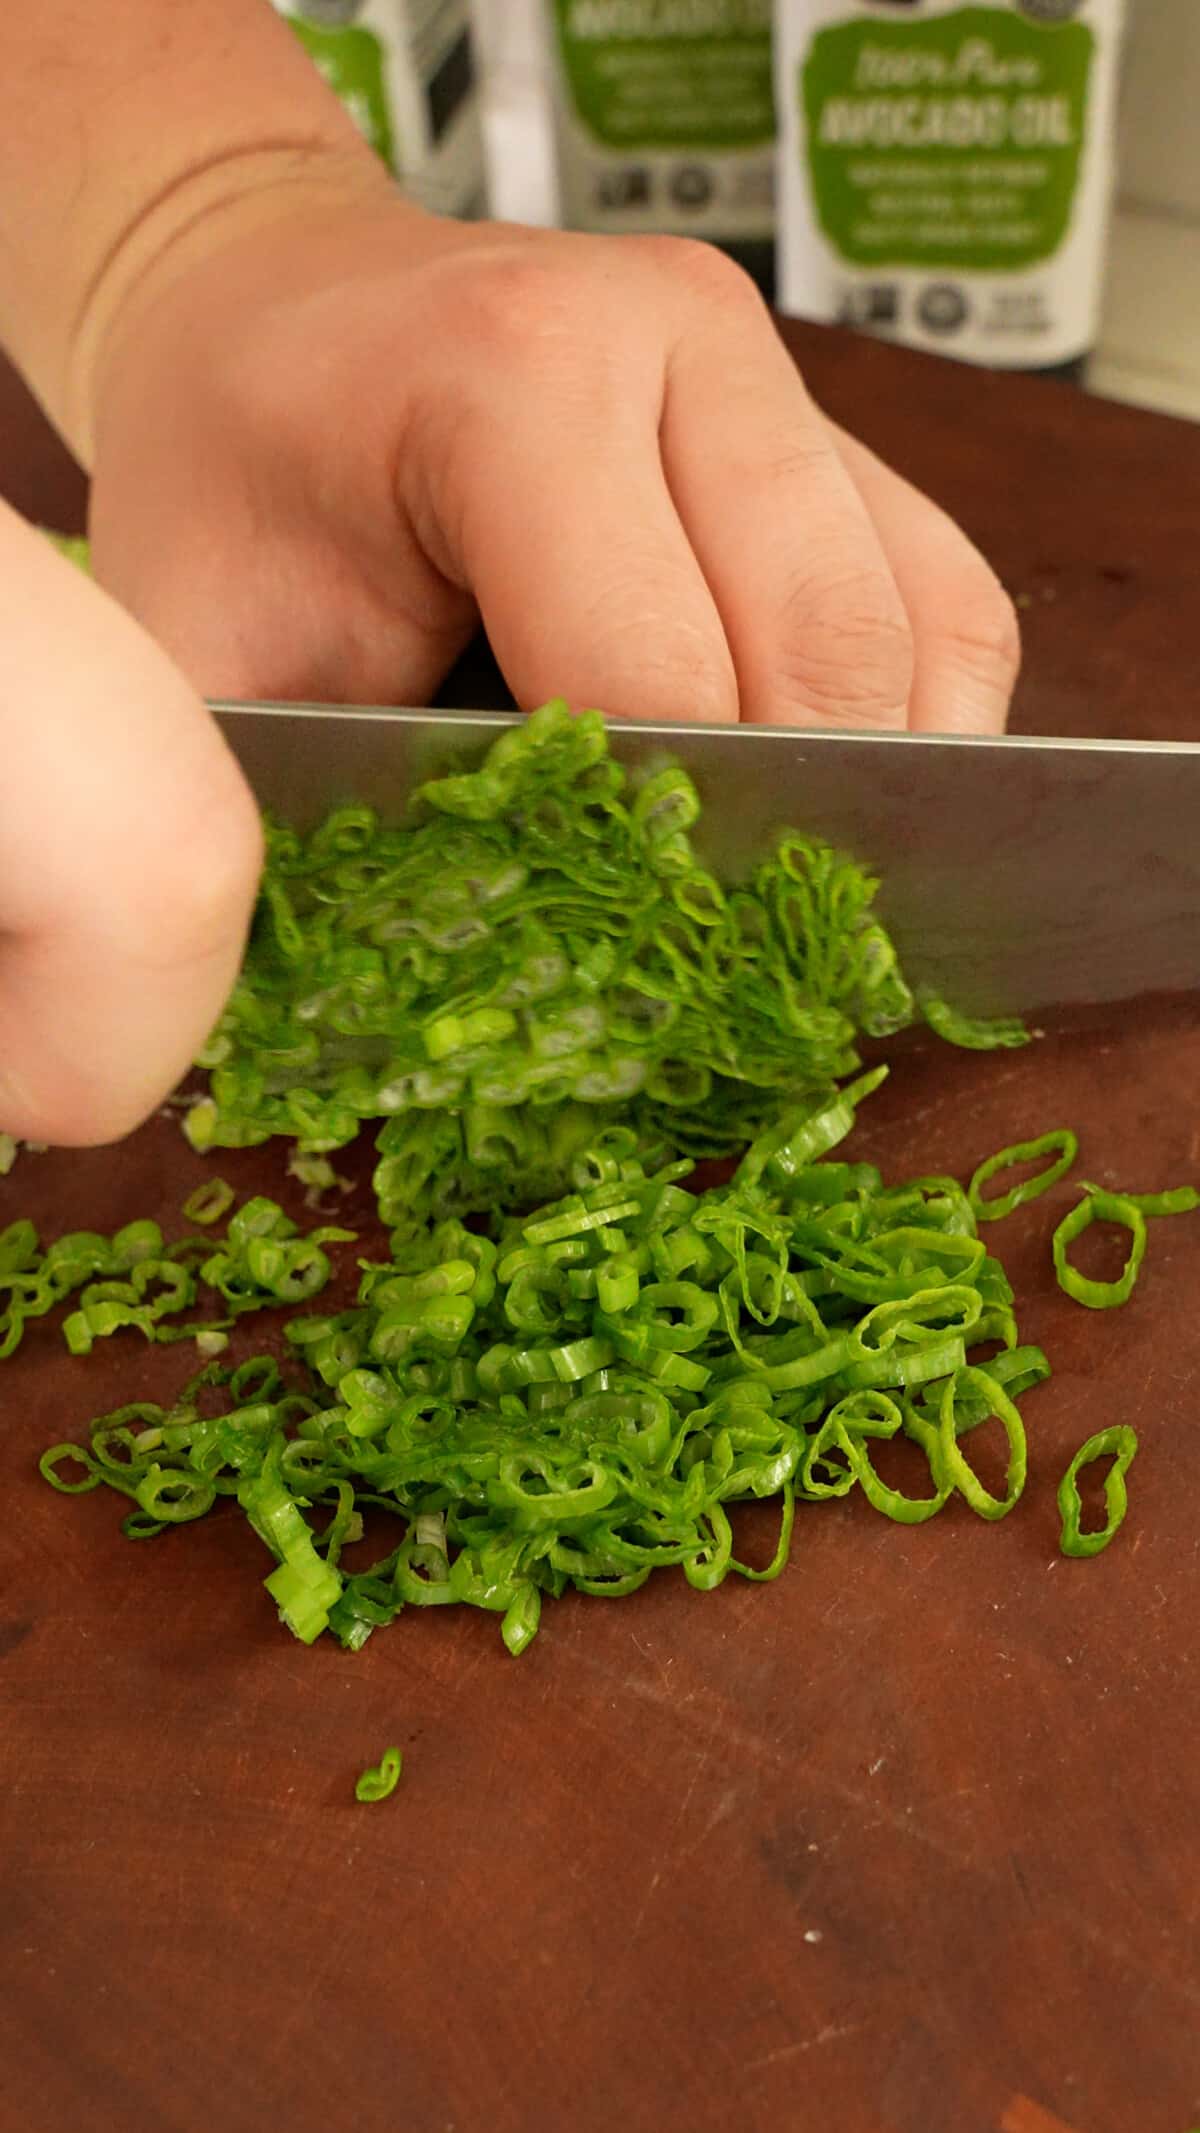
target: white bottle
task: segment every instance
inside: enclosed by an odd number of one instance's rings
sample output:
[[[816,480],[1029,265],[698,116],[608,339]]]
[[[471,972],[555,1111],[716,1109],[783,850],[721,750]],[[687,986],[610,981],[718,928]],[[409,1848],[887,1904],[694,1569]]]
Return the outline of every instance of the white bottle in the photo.
[[[482,76],[482,117],[489,214],[502,221],[552,227],[562,222],[550,52],[544,0],[471,0],[471,13]]]
[[[791,0],[777,0],[774,73],[780,128],[780,215],[776,276],[780,308],[796,315],[848,323],[916,345],[996,367],[1072,370],[1095,343],[1114,164],[1115,91],[1123,0]]]
[[[742,257],[754,272],[770,274],[774,225],[775,126],[771,56],[772,0],[540,0],[554,110],[562,216],[574,228],[615,231],[666,231],[709,238]]]
[[[484,205],[483,151],[476,72],[467,0],[273,0],[372,146],[395,173],[407,193],[429,209],[461,216],[478,215]]]

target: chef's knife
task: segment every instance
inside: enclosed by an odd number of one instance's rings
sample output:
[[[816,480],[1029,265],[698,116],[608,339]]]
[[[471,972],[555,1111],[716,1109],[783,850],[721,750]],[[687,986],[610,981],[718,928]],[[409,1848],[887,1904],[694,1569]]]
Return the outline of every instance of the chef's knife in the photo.
[[[1200,744],[882,735],[769,728],[620,723],[610,725],[612,751],[630,767],[676,761],[694,777],[704,805],[695,840],[707,863],[725,879],[744,874],[768,849],[772,833],[789,826],[822,835],[879,872],[879,905],[912,982],[928,985],[968,1013],[997,1014],[1200,989]],[[427,778],[476,763],[512,713],[218,703],[212,707],[261,804],[299,828],[312,827],[335,802],[369,802],[385,819],[400,820],[412,788]]]

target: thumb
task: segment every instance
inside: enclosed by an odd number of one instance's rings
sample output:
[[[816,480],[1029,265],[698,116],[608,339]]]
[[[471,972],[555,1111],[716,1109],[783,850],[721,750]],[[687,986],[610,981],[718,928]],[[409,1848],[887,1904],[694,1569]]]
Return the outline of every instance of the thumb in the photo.
[[[261,835],[255,803],[210,716],[170,662],[117,605],[4,507],[0,507],[0,723],[6,766],[0,840],[0,1129],[21,1137],[83,1145],[115,1138],[139,1123],[186,1069],[223,1005],[238,968],[261,863]]]

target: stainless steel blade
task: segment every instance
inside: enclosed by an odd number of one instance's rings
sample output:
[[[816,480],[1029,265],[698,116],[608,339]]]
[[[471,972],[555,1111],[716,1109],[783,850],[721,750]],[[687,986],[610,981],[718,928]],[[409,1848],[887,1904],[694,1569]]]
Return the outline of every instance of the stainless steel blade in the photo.
[[[892,930],[911,980],[932,986],[969,1013],[1031,1013],[1054,1006],[1200,989],[1200,745],[1006,738],[999,740],[796,731],[782,728],[642,725],[622,722],[609,729],[615,754],[631,767],[676,760],[694,777],[704,804],[697,847],[724,879],[746,873],[781,827],[794,827],[826,837],[880,873],[879,911]],[[474,762],[512,716],[487,712],[217,704],[214,710],[261,803],[299,828],[311,827],[336,801],[364,800],[394,821],[421,780]]]

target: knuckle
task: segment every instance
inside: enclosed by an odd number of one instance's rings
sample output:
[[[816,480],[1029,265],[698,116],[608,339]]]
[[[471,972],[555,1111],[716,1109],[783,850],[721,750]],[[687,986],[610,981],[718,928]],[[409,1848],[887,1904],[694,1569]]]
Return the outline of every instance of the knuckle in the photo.
[[[1020,627],[1014,603],[986,565],[980,564],[949,589],[943,636],[954,660],[973,678],[1002,690],[1011,688],[1019,669],[1021,657]]]
[[[140,959],[148,968],[199,965],[227,956],[248,921],[261,876],[263,849],[262,826],[255,804],[233,764],[216,770],[203,793],[194,796],[185,824],[174,824],[162,838],[154,873],[154,896],[140,938]]]
[[[737,310],[766,317],[764,301],[751,276],[726,253],[699,238],[648,236],[630,240],[665,279],[693,300],[726,313]]]
[[[53,1146],[87,1148],[106,1146],[122,1140],[142,1123],[149,1107],[141,1092],[99,1084],[93,1074],[87,1080],[63,1081],[40,1097],[33,1121],[37,1136]]]
[[[451,269],[453,294],[447,299],[450,315],[456,314],[467,340],[502,352],[505,362],[516,362],[561,340],[569,342],[578,328],[578,278],[564,272],[557,256],[539,253],[538,248],[515,246],[511,249],[498,249],[472,261],[453,261]]]
[[[886,574],[870,570],[819,585],[802,584],[789,599],[784,625],[780,683],[790,698],[818,716],[866,726],[882,720],[893,722],[906,707],[913,683],[915,659],[911,625],[894,585]]]

